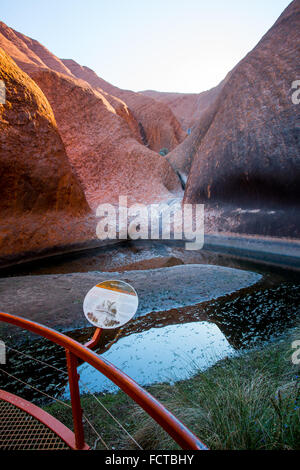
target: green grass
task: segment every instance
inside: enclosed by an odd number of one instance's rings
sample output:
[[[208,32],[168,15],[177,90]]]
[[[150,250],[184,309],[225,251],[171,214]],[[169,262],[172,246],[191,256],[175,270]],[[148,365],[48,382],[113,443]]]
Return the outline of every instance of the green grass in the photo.
[[[191,379],[179,382],[174,385],[162,384],[152,386],[147,389],[178,417],[207,445],[212,449],[300,449],[300,367],[291,363],[291,340],[300,338],[300,327],[290,335],[258,350],[252,351],[239,356],[221,361],[206,371],[198,374]],[[122,392],[117,394],[97,395],[102,402],[133,436],[144,449],[177,449],[178,447],[164,431]],[[83,411],[110,447],[117,449],[136,449],[135,445],[124,432],[119,430],[117,426],[95,400],[94,397],[86,395],[82,399]],[[68,426],[72,427],[71,411],[59,404],[55,403],[46,407],[47,411],[56,416]],[[90,445],[94,444],[96,437],[92,430],[85,424],[86,440]],[[98,441],[96,448],[105,448]]]

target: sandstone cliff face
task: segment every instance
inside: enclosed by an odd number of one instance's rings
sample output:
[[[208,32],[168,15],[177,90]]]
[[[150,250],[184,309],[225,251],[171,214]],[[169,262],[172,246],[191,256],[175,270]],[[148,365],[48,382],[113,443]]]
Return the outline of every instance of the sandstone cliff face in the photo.
[[[177,176],[167,160],[151,150],[147,146],[160,150],[160,148],[174,146],[185,136],[170,109],[149,98],[140,97],[151,104],[145,108],[145,116],[152,117],[150,145],[144,127],[137,119],[131,107],[121,98],[122,92],[98,77],[95,73],[71,60],[60,60],[40,44],[0,23],[0,42],[18,63],[35,80],[50,102],[58,125],[58,129],[66,148],[68,157],[82,184],[89,202],[94,209],[101,202],[116,202],[119,194],[128,195],[131,201],[149,202],[171,197],[170,191],[181,192],[181,186]],[[119,96],[110,94],[107,89],[120,91]]]
[[[103,91],[116,98],[119,98],[131,111],[138,125],[140,135],[145,145],[157,152],[163,148],[167,148],[169,151],[175,148],[186,137],[186,133],[182,129],[180,124],[169,107],[163,103],[139,93],[137,93],[127,90],[123,90],[110,84],[101,78],[93,71],[87,67],[81,67],[75,61],[63,60],[63,62],[75,76],[88,82],[94,88]]]
[[[37,68],[48,68],[57,72],[84,80],[99,91],[107,93],[106,99],[110,102],[120,116],[124,118],[134,134],[136,139],[146,145],[157,153],[163,146],[171,150],[185,139],[186,134],[182,129],[178,121],[168,106],[141,94],[119,89],[99,77],[89,67],[83,67],[72,60],[62,60],[58,58],[38,42],[10,28],[0,21],[0,46],[14,59],[21,69],[30,75],[35,72]]]
[[[124,101],[117,97],[112,94],[107,93],[100,85],[105,82],[109,86],[108,82],[106,82],[98,77],[96,73],[90,69],[86,67],[82,66],[73,60],[69,59],[62,59],[63,64],[68,68],[69,73],[73,76],[85,81],[93,88],[101,93],[105,98],[111,105],[119,116],[123,118],[127,123],[133,134],[135,138],[138,142],[143,143],[138,124],[131,110]]]
[[[293,104],[291,97],[291,83],[299,77],[300,2],[295,0],[284,12],[275,24],[252,51],[235,67],[213,105],[207,110],[205,118],[190,137],[189,142],[191,154],[196,146],[185,193],[185,200],[189,202],[226,201],[240,204],[249,203],[259,206],[267,204],[299,203],[300,158],[299,145],[299,106]]]
[[[28,74],[32,71],[36,70],[37,67],[50,68],[58,72],[70,75],[70,71],[65,66],[61,60],[54,55],[46,48],[37,41],[26,36],[10,28],[4,23],[0,21],[0,46],[4,49],[6,53],[10,55],[20,68]]]
[[[165,158],[153,152],[137,142],[126,122],[119,116],[103,94],[92,88],[85,82],[48,70],[41,70],[31,75],[35,81],[45,93],[54,111],[60,133],[65,144],[70,161],[84,187],[86,196],[92,208],[96,208],[101,202],[118,202],[119,195],[129,196],[129,201],[149,202],[172,196],[168,190],[180,190],[180,185],[178,179]]]
[[[142,136],[144,136],[144,142],[149,148],[158,152],[163,148],[166,148],[170,151],[185,139],[186,134],[182,129],[178,121],[168,106],[141,94],[122,90],[118,96],[126,102],[138,122]]]
[[[224,80],[215,88],[209,99],[210,105],[205,106],[199,110],[199,118],[196,124],[194,124],[189,136],[169,154],[168,153],[167,158],[174,170],[180,177],[183,185],[185,185],[190,172],[192,163],[195,155],[199,149],[199,146],[202,140],[210,126],[216,114],[223,96],[221,92],[226,82],[228,81],[230,74],[228,74]]]
[[[0,210],[1,217],[0,248],[1,255],[46,248],[54,244],[67,243],[74,240],[68,231],[69,220],[76,218],[84,218],[90,211],[80,183],[73,173],[65,151],[64,145],[59,134],[51,107],[40,89],[11,59],[4,51],[0,48],[0,80],[4,81],[6,89],[6,104],[0,104],[0,175],[1,187]],[[53,228],[53,223],[57,225],[57,236]]]
[[[182,129],[187,133],[189,129],[191,130],[199,121],[206,110],[215,100],[222,86],[222,83],[217,86],[207,91],[199,93],[179,93],[161,92],[150,90],[142,91],[141,94],[152,98],[167,105],[173,112],[173,113],[181,125]]]

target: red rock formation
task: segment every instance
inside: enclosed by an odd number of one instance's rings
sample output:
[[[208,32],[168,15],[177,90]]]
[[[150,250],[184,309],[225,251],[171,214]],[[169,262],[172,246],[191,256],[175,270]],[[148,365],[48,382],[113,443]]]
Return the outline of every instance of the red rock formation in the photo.
[[[150,90],[142,91],[141,94],[152,98],[167,105],[173,112],[173,113],[181,125],[183,130],[186,132],[196,124],[210,105],[214,102],[222,86],[222,83],[217,86],[207,91],[199,93],[181,93],[161,92]]]
[[[226,78],[215,88],[209,99],[211,104],[199,110],[199,119],[192,129],[190,135],[167,156],[167,158],[173,168],[180,177],[183,185],[186,183],[190,171],[194,156],[198,150],[201,140],[207,131],[219,106],[219,102],[222,96],[221,92],[230,75],[229,73]]]
[[[158,152],[161,148],[166,148],[170,151],[186,138],[186,134],[182,129],[178,121],[168,106],[142,94],[120,89],[112,85],[101,78],[92,70],[87,67],[83,67],[73,61],[63,60],[63,62],[69,69],[73,75],[86,81],[94,88],[98,89],[122,100],[132,112],[139,126],[140,133],[144,142],[149,148]]]
[[[55,56],[46,48],[37,41],[30,38],[10,28],[4,23],[0,21],[0,46],[4,49],[6,53],[10,55],[21,69],[30,75],[30,72],[36,70],[37,67],[50,68],[58,72],[70,75],[70,72],[60,59]]]
[[[158,152],[163,148],[166,148],[170,151],[185,139],[186,134],[182,129],[178,121],[168,106],[141,94],[122,90],[117,96],[124,100],[133,113],[139,124],[141,134],[145,136],[144,141],[149,148]]]
[[[78,176],[84,187],[90,205],[95,208],[102,202],[117,202],[119,195],[128,195],[130,201],[149,202],[170,197],[168,190],[180,190],[179,181],[166,159],[137,142],[126,122],[118,115],[106,99],[104,95],[92,88],[85,82],[48,70],[41,70],[31,76],[44,92],[53,108],[56,117],[59,130],[65,144],[68,156]]]
[[[300,1],[294,0],[253,50],[235,67],[214,104],[208,109],[194,133],[182,146],[189,144],[189,148],[181,152],[188,152],[194,157],[185,192],[185,200],[189,202],[218,201],[234,202],[239,204],[250,203],[260,207],[264,204],[282,204],[286,202],[293,204],[299,203],[300,158],[299,147],[299,105],[293,104],[291,97],[291,83],[299,77]],[[180,152],[180,146],[175,152]]]
[[[114,86],[97,76],[97,74],[87,67],[83,67],[71,60],[62,60],[58,58],[38,42],[10,28],[0,21],[0,45],[16,62],[20,67],[29,74],[35,71],[37,67],[47,68],[63,74],[79,78],[86,81],[94,88],[98,89],[101,93],[105,92],[111,96],[106,96],[107,99],[121,116],[128,122],[129,126],[139,141],[144,141],[149,147],[149,148],[158,152],[161,148],[165,147],[171,150],[179,143],[182,142],[186,135],[171,110],[165,105],[138,93],[122,90]]]
[[[40,89],[13,61],[4,51],[0,48],[0,78],[6,85],[6,103],[0,105],[0,173],[1,189],[0,208],[1,214],[0,251],[2,256],[33,250],[41,250],[56,245],[64,244],[85,239],[87,230],[75,226],[75,218],[85,218],[90,211],[81,186],[70,166],[63,143],[59,134],[51,107]]]
[[[125,102],[119,98],[110,94],[103,90],[99,84],[104,83],[108,83],[98,77],[96,73],[86,67],[83,67],[73,60],[69,59],[62,59],[63,64],[67,67],[70,73],[73,76],[85,81],[95,89],[101,93],[111,105],[119,116],[123,118],[127,123],[129,127],[133,133],[135,138],[139,142],[143,144],[138,124],[131,111]]]
[[[141,92],[143,94],[166,104],[171,109],[185,131],[189,134],[187,138],[170,153],[168,154],[167,158],[173,168],[180,177],[183,185],[186,183],[190,170],[194,155],[198,148],[201,137],[206,131],[211,122],[212,116],[214,115],[215,103],[224,85],[229,80],[230,72],[223,81],[217,86],[207,91],[197,94],[159,92],[150,90]]]
[[[149,150],[143,143],[149,137],[140,122],[136,120],[130,106],[118,96],[112,95],[100,86],[122,92],[98,77],[95,73],[71,60],[60,60],[40,44],[0,23],[0,42],[18,63],[36,81],[49,100],[54,111],[59,130],[67,150],[67,154],[83,185],[90,204],[94,207],[103,201],[116,201],[118,194],[127,195],[133,200],[148,202],[170,197],[169,190],[181,191],[180,182],[166,159]],[[144,111],[146,120],[152,116],[150,144],[158,150],[162,147],[170,148],[178,143],[184,136],[179,124],[169,109],[152,99],[141,96],[142,102],[149,102]],[[128,92],[130,96],[139,94]]]

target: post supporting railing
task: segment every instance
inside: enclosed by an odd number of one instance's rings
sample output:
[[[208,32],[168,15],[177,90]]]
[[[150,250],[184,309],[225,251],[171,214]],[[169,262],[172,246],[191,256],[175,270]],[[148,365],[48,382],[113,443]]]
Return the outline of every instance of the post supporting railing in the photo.
[[[77,371],[77,366],[78,364],[77,357],[66,348],[67,371],[68,370],[69,385],[71,401],[73,421],[74,430],[76,446],[77,449],[83,449],[85,444],[84,437],[84,432],[82,418],[82,414],[83,414],[81,406],[79,386],[79,375]]]
[[[69,356],[70,367],[68,367],[70,383],[70,393],[72,388],[76,391],[75,396],[75,415],[74,428],[77,429],[78,437],[78,446],[82,445],[83,431],[81,435],[79,418],[81,409],[79,391],[77,369],[77,360],[82,360],[103,374],[131,398],[140,406],[185,450],[208,450],[207,446],[195,435],[177,418],[147,391],[140,386],[132,379],[104,358],[98,355],[86,346],[79,343],[75,340],[50,328],[22,317],[2,312],[0,312],[0,320],[13,325],[18,326],[41,336],[63,347],[72,356]]]
[[[103,330],[102,328],[96,328],[92,337],[88,342],[84,344],[84,346],[90,349],[91,349],[97,345],[99,341],[102,334]]]

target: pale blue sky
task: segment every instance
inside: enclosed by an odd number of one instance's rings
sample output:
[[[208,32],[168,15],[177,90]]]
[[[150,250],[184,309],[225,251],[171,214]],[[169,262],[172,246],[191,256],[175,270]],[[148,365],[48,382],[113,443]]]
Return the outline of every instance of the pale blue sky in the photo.
[[[256,44],[290,2],[290,0],[82,0],[0,0],[0,18],[9,26],[39,41],[59,57],[72,59],[95,70],[101,77],[117,86],[136,91],[148,89],[164,91],[199,92],[217,85],[224,77]]]

